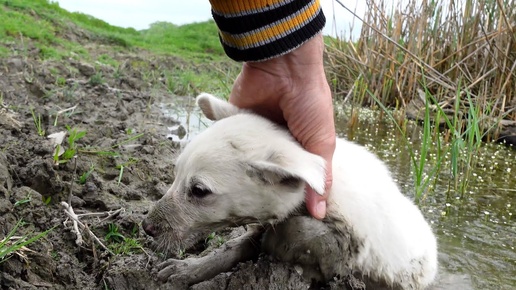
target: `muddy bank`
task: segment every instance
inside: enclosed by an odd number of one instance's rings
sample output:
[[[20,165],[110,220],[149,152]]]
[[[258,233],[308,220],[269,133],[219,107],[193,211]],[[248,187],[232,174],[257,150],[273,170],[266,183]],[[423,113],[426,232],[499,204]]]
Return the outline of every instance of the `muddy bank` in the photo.
[[[172,58],[146,58],[140,53],[113,52],[98,46],[94,51],[106,54],[123,64],[116,68],[106,65],[73,59],[58,61],[45,61],[24,57],[14,57],[0,60],[0,93],[2,102],[0,111],[0,236],[5,237],[20,221],[24,221],[9,243],[13,244],[24,236],[32,237],[50,229],[47,235],[17,251],[0,264],[1,289],[176,289],[189,287],[174,282],[160,283],[156,277],[156,265],[164,260],[163,254],[154,252],[151,241],[141,230],[140,224],[151,203],[159,199],[173,181],[173,162],[179,144],[167,139],[168,127],[179,125],[178,121],[164,115],[160,103],[173,103],[178,97],[170,94],[157,77],[154,83],[144,81],[146,71],[157,67],[174,70],[179,60]],[[306,289],[310,287],[293,266],[279,263],[262,256],[258,260],[240,264],[230,273],[222,273],[210,280],[194,285],[190,289]],[[71,217],[65,213],[62,202],[70,203],[86,229],[82,229],[82,242],[79,246]],[[66,132],[66,136],[58,148],[65,153],[59,155],[54,142],[46,136],[59,132]],[[222,233],[211,241],[206,241],[208,248],[218,246],[230,236]],[[343,281],[335,281],[324,288],[342,289]],[[191,253],[184,253],[185,258],[203,254],[201,249]]]

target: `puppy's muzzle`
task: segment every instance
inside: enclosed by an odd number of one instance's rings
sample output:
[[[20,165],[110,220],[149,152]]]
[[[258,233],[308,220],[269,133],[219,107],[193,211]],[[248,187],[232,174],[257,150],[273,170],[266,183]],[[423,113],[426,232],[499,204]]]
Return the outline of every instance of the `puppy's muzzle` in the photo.
[[[157,233],[156,227],[150,222],[148,218],[145,218],[142,223],[142,227],[146,234],[152,237],[155,237]]]

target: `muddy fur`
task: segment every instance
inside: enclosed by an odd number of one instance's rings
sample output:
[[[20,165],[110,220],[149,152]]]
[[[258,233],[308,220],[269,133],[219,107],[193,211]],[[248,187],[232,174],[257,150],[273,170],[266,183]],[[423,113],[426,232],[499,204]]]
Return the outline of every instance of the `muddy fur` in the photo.
[[[189,246],[203,233],[231,226],[254,223],[275,225],[296,213],[303,204],[305,182],[321,195],[325,189],[324,162],[321,157],[305,151],[286,130],[261,117],[235,107],[208,94],[198,96],[198,102],[205,115],[217,122],[198,136],[186,146],[177,159],[174,183],[162,199],[156,203],[143,223],[144,230],[154,237],[158,243],[168,250],[176,251],[178,246]],[[363,147],[343,139],[338,139],[333,162],[334,181],[328,201],[327,216],[323,222],[314,221],[315,225],[308,220],[291,220],[277,228],[285,226],[276,236],[295,237],[282,244],[283,237],[265,243],[267,249],[281,260],[305,265],[306,270],[316,264],[317,271],[306,275],[325,282],[336,276],[345,276],[354,271],[374,281],[397,288],[408,289],[423,289],[432,283],[437,273],[437,249],[435,236],[419,210],[409,199],[402,195],[386,167],[378,158]]]

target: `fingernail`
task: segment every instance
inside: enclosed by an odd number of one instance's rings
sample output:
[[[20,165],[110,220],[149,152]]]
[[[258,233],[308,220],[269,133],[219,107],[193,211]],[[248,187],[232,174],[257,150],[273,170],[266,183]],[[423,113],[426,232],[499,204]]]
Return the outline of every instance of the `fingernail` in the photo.
[[[325,217],[326,213],[326,201],[321,201],[317,203],[316,210],[317,216],[319,219],[323,219]]]

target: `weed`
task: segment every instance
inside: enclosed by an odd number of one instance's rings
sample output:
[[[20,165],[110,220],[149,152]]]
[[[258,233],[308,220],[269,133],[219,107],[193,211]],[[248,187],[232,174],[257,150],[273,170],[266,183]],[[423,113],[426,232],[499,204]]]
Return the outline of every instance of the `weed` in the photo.
[[[108,242],[120,243],[121,242],[124,240],[124,236],[119,232],[119,229],[117,225],[113,224],[109,224],[108,227],[108,232],[105,237],[105,240]]]
[[[138,159],[133,157],[129,157],[128,161],[125,162],[116,166],[117,169],[119,169],[119,176],[117,182],[118,185],[120,185],[123,176],[124,170],[125,168],[137,163],[139,161]]]
[[[97,72],[91,76],[89,80],[89,84],[93,86],[97,86],[102,84],[105,83],[105,80],[103,76],[102,72]]]
[[[31,200],[31,195],[29,192],[26,197],[23,199],[19,200],[15,202],[14,207],[16,207],[24,204],[27,203],[31,202],[32,198]]]
[[[42,123],[42,119],[40,114],[35,112],[33,108],[30,108],[31,113],[36,130],[39,136],[45,136],[45,131],[43,128]]]
[[[110,243],[108,247],[114,253],[118,255],[121,254],[129,254],[143,251],[143,248],[141,244],[136,238],[132,237],[128,238],[121,234],[117,225],[113,224],[108,224],[108,232],[105,237],[105,240]],[[135,232],[133,227],[133,237]]]
[[[58,86],[63,87],[66,85],[66,79],[64,77],[60,76],[59,76],[57,77],[56,78],[56,82],[54,83]]]
[[[133,238],[124,238],[123,242],[109,244],[109,247],[113,252],[114,253],[118,255],[123,254],[128,255],[134,253],[142,252],[143,248],[141,244],[137,239]]]
[[[41,238],[46,236],[54,227],[47,230],[29,238],[27,235],[25,235],[20,237],[14,236],[20,227],[24,225],[24,221],[19,220],[13,228],[7,235],[4,239],[0,240],[0,264],[11,257],[15,253],[24,257],[23,252],[25,249],[25,247],[33,243]]]
[[[52,250],[50,254],[52,258],[54,261],[59,261],[61,257],[60,256],[59,252],[54,250],[53,252]]]
[[[92,164],[89,169],[89,170],[85,172],[80,176],[78,181],[80,185],[81,184],[85,184],[88,178],[95,169],[94,165]]]
[[[42,200],[45,205],[49,205],[52,199],[51,200],[51,196],[44,197],[43,195]]]
[[[117,181],[117,185],[120,185],[123,175],[124,171],[124,165],[122,164],[123,165],[118,165],[117,168],[119,168],[119,175]]]
[[[216,248],[217,247],[220,247],[225,241],[222,236],[219,235],[214,232],[211,232],[205,240],[205,244],[214,244]]]
[[[63,155],[64,160],[68,160],[72,158],[77,154],[78,150],[77,144],[76,143],[79,139],[83,138],[86,134],[86,131],[79,131],[75,128],[71,128],[71,127],[67,125],[65,126],[68,132],[69,137],[68,138],[68,146],[69,146],[65,151]]]
[[[177,258],[183,259],[186,255],[186,250],[184,249],[179,249],[178,252],[177,256],[179,257]]]
[[[135,135],[130,137],[130,138],[124,140],[112,146],[112,148],[116,148],[121,146],[132,141],[140,138],[140,137],[144,136],[144,133],[142,133]]]

